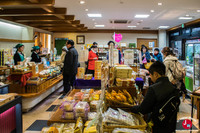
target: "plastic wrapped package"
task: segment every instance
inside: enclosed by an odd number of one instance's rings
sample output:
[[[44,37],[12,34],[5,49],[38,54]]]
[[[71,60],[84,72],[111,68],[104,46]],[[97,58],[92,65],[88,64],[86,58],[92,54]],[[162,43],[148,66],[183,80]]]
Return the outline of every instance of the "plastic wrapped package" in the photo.
[[[74,99],[75,100],[82,100],[84,93],[82,92],[77,92],[76,94],[75,92]]]
[[[133,119],[133,116],[129,113],[126,112],[119,108],[118,109],[119,113],[122,115],[124,115],[131,119]]]
[[[90,112],[90,107],[88,103],[87,102],[83,102],[79,101],[76,105],[74,109],[75,116],[76,118],[81,117],[85,119],[87,119],[88,115],[88,112]]]
[[[116,121],[120,120],[119,119],[119,112],[111,108],[109,108],[105,114],[105,118],[106,117],[111,120]]]
[[[72,101],[73,99],[73,97],[69,96],[65,97],[63,100],[63,102],[68,101]]]
[[[75,127],[74,133],[82,133],[83,127],[83,122],[81,117],[80,116],[77,120]]]
[[[84,101],[89,102],[90,94],[84,94],[83,97],[82,101]]]
[[[40,132],[43,133],[58,133],[58,129],[55,127],[43,127],[42,131]]]
[[[88,120],[93,120],[97,115],[97,113],[95,112],[89,112],[88,115]]]
[[[75,119],[74,112],[63,112],[62,118],[68,120],[74,120]]]
[[[74,132],[75,124],[76,123],[66,123],[63,128],[63,129],[62,133],[73,133]]]
[[[91,101],[90,104],[90,108],[94,110],[96,110],[97,106],[97,105],[99,102],[99,100],[93,100],[95,101]]]
[[[64,125],[65,124],[59,123],[55,123],[51,126],[57,128],[58,132],[58,133],[62,133],[62,132]]]
[[[81,93],[82,92],[85,94],[92,94],[94,91],[94,89],[81,89]]]
[[[77,103],[77,102],[73,100],[71,101],[67,101],[63,102],[60,108],[64,111],[69,112],[73,111],[73,109]]]
[[[86,127],[84,128],[84,132],[82,133],[97,133],[96,126],[92,126],[88,128]]]
[[[135,129],[121,128],[115,128],[112,133],[145,133],[145,131],[143,131]]]

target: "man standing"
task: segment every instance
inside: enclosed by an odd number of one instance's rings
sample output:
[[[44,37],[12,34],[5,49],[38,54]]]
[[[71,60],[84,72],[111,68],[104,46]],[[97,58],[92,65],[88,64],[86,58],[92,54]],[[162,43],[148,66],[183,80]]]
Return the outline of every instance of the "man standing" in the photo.
[[[143,114],[153,113],[151,115],[151,117],[152,121],[154,125],[153,128],[153,133],[171,133],[175,132],[176,127],[177,115],[177,109],[179,105],[180,103],[179,96],[177,92],[177,90],[165,75],[165,69],[166,69],[164,64],[158,61],[155,62],[155,63],[150,66],[149,70],[151,79],[154,83],[154,84],[150,86],[146,95],[141,105],[135,106],[132,109],[131,107],[131,111],[134,113],[138,113],[139,112]],[[177,101],[179,104],[176,104],[177,106],[174,112],[173,111],[173,115],[168,116],[166,115],[168,121],[163,125],[160,124],[162,123],[157,121],[158,116],[154,114],[159,110],[156,109],[160,108],[160,104],[163,108],[163,102],[165,106],[167,102],[164,101],[169,101],[169,100],[172,94],[173,95],[178,99]],[[171,111],[168,111],[168,115],[169,113]]]
[[[68,93],[73,86],[77,72],[78,62],[78,53],[76,49],[74,47],[74,42],[73,40],[69,40],[66,42],[66,46],[68,50],[68,51],[65,57],[63,71],[63,81],[64,89],[64,93]]]

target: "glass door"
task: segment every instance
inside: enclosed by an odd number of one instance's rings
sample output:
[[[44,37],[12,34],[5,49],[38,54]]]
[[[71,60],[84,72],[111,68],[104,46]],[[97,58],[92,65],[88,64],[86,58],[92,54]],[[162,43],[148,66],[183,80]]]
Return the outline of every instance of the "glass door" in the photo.
[[[186,44],[186,65],[193,65],[193,56],[194,50],[193,46],[195,45],[191,44]]]

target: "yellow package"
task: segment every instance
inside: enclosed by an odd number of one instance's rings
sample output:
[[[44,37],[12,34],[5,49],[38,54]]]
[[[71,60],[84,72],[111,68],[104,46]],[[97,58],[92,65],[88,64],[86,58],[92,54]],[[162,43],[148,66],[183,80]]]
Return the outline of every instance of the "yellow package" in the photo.
[[[83,122],[80,116],[77,120],[74,133],[82,133],[83,127]]]
[[[97,133],[96,126],[93,126],[89,128],[85,127],[87,128],[85,128],[83,133]]]
[[[58,133],[58,129],[55,127],[44,127],[41,132],[42,133]]]

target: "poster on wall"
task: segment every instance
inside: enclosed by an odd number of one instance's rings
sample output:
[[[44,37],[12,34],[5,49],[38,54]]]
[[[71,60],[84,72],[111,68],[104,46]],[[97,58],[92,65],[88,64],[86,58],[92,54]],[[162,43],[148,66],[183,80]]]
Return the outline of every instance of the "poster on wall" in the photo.
[[[83,35],[78,35],[77,34],[76,39],[77,44],[85,44],[85,36]]]
[[[149,48],[153,48],[155,44],[154,42],[149,42]]]

